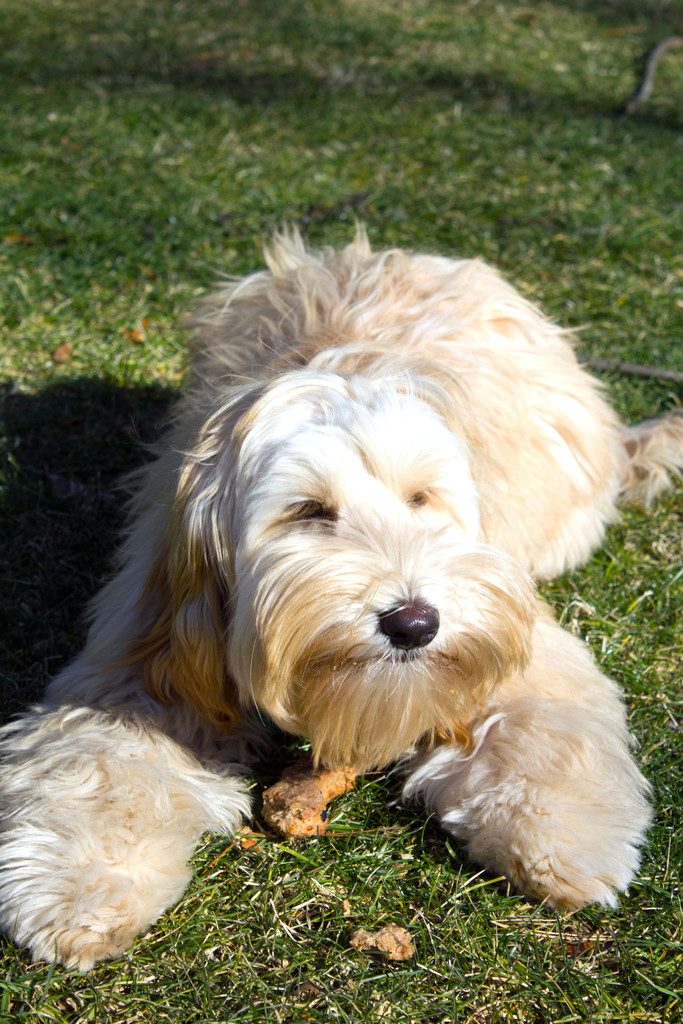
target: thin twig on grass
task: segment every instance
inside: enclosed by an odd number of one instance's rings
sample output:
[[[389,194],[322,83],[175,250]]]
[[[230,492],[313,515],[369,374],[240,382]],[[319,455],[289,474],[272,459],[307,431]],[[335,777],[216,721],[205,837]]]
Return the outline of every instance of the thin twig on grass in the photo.
[[[583,365],[594,370],[620,373],[626,375],[648,378],[656,378],[683,383],[683,371],[622,361],[613,359],[590,358],[583,361]]]
[[[632,95],[624,104],[621,113],[625,115],[631,115],[646,102],[653,90],[657,68],[660,60],[668,51],[683,44],[683,37],[676,35],[670,35],[659,41],[646,55],[644,71],[636,89]]]

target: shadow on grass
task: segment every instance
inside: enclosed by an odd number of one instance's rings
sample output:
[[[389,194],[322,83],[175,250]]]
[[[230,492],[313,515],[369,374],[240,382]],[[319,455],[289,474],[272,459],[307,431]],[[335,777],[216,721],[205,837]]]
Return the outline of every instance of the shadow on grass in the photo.
[[[1,387],[4,466],[0,470],[0,543],[3,591],[0,651],[3,667],[0,677],[0,697],[3,715],[12,714],[40,695],[48,679],[82,644],[84,607],[106,574],[124,517],[125,494],[118,484],[120,476],[145,461],[144,445],[154,440],[168,412],[174,392],[157,385],[124,388],[103,380],[76,379],[60,382],[34,394],[14,391],[10,382]]]
[[[205,0],[199,17],[189,4],[152,0],[127,0],[115,6],[71,0],[68,17],[47,7],[29,17],[19,3],[5,16],[4,33],[6,44],[0,60],[6,79],[30,84],[42,91],[62,82],[108,91],[128,90],[140,84],[163,84],[217,93],[246,108],[292,104],[287,116],[306,121],[309,107],[329,101],[388,105],[429,92],[447,92],[450,99],[521,114],[612,117],[618,112],[612,96],[602,101],[548,74],[531,85],[506,72],[498,62],[495,72],[464,70],[436,55],[435,44],[441,39],[438,27],[417,28],[399,12],[356,4],[351,12],[336,5],[316,6],[285,0],[267,0],[242,7],[215,0]],[[578,0],[560,6],[586,13],[616,32],[628,32],[635,19],[641,24],[647,18],[653,39],[671,22],[674,31],[673,3],[597,2]],[[679,123],[676,113],[648,110],[639,114],[639,122],[675,128]],[[486,45],[485,27],[491,12],[481,11],[477,32],[479,42],[462,42],[464,49]],[[529,48],[537,45],[530,35]]]

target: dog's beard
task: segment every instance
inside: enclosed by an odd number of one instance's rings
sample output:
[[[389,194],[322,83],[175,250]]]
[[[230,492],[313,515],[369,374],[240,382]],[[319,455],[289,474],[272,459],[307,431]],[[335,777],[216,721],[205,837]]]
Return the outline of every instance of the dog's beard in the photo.
[[[310,737],[315,760],[330,765],[351,764],[362,770],[383,766],[407,751],[423,736],[450,730],[455,723],[467,715],[467,708],[483,694],[485,688],[458,677],[458,665],[446,656],[423,653],[403,662],[394,658],[360,664],[337,665],[332,662],[313,667],[307,679],[302,676],[302,696],[300,713],[306,734]]]
[[[387,765],[427,735],[450,734],[484,702],[504,676],[524,666],[528,655],[533,614],[533,591],[529,579],[510,557],[491,548],[482,546],[459,553],[440,566],[440,633],[431,645],[412,651],[397,650],[376,630],[376,614],[368,611],[369,597],[344,591],[337,572],[337,593],[320,562],[311,560],[283,573],[288,585],[261,587],[256,615],[257,635],[252,638],[247,667],[242,659],[242,693],[248,671],[247,695],[283,729],[310,738],[315,759],[328,765],[351,764],[360,770]],[[345,576],[348,589],[364,567],[361,563]],[[376,597],[380,584],[366,585],[365,592]]]

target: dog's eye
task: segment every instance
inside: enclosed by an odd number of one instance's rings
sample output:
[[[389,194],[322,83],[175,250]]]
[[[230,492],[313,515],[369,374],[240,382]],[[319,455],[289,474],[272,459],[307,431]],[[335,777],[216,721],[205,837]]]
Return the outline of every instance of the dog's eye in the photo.
[[[409,507],[414,508],[420,508],[427,504],[428,500],[428,494],[423,490],[412,495],[408,500]]]
[[[298,503],[292,506],[288,510],[289,518],[294,521],[299,522],[324,521],[325,522],[336,522],[338,518],[337,510],[318,501],[311,500]]]

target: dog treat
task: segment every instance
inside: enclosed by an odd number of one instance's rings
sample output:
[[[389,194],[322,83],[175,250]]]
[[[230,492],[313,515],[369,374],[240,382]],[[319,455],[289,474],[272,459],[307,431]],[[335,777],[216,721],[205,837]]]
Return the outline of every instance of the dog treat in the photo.
[[[364,929],[360,929],[351,936],[350,943],[356,950],[378,952],[388,960],[397,961],[404,961],[413,957],[415,953],[415,948],[409,932],[401,926],[391,924],[385,926],[374,932],[369,932]]]
[[[353,788],[357,773],[349,767],[336,769],[314,768],[309,758],[305,756],[298,759],[284,771],[281,780],[264,791],[263,798],[263,815],[267,823],[276,831],[284,836],[299,838],[324,834],[327,828],[328,816],[327,806],[330,801]]]

